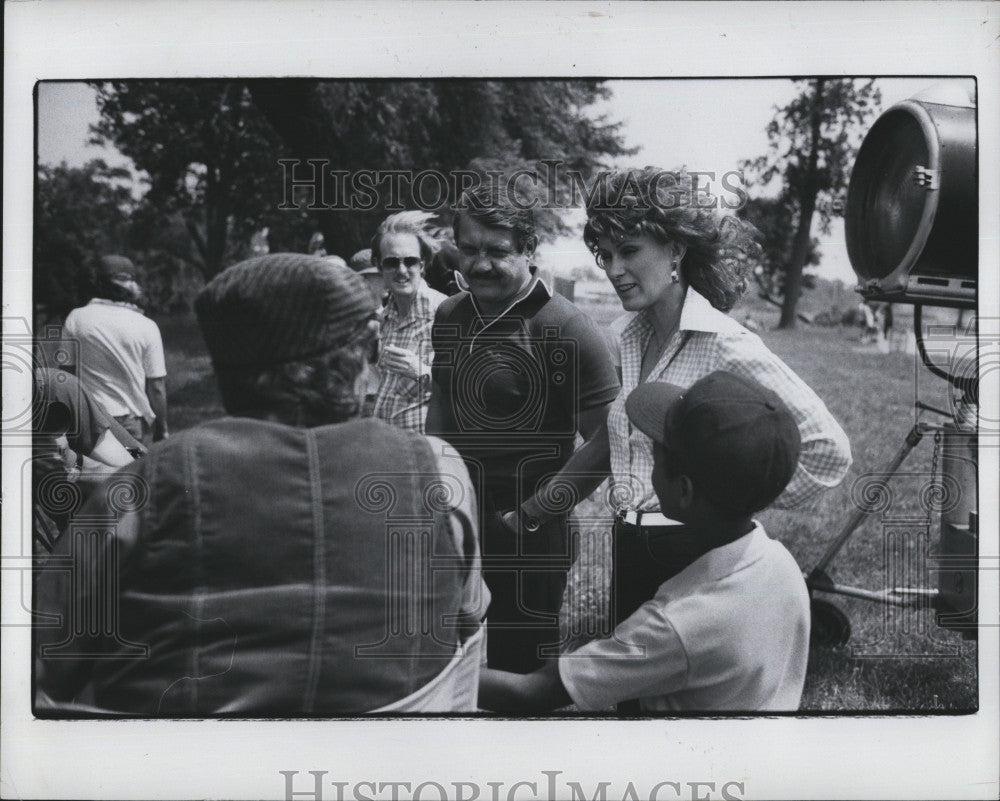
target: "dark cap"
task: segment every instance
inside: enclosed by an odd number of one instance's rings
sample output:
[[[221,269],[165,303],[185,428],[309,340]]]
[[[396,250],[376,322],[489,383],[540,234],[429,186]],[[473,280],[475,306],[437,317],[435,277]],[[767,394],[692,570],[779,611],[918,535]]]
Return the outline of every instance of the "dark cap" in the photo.
[[[139,272],[134,263],[128,258],[124,256],[111,254],[101,256],[97,262],[97,270],[100,275],[112,280],[138,280]]]
[[[687,475],[713,502],[731,511],[746,513],[763,509],[779,496],[791,479],[797,464],[801,441],[798,427],[787,407],[775,393],[756,382],[725,371],[715,371],[685,389],[671,384],[655,382],[639,385],[626,399],[626,412],[633,425],[663,447],[681,472]]]
[[[260,367],[302,359],[321,354],[347,343],[363,321],[372,315],[371,296],[362,279],[349,269],[319,257],[290,253],[256,257],[230,267],[210,281],[196,298],[195,308],[203,335],[216,368]]]

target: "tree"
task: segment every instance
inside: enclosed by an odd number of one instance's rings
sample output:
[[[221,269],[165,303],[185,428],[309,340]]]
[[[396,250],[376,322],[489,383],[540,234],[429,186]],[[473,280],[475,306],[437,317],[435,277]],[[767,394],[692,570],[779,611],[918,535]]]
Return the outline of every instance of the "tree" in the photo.
[[[121,168],[110,169],[103,160],[92,160],[81,168],[70,168],[64,162],[57,166],[39,165],[37,172],[34,213],[33,252],[33,290],[36,306],[44,307],[44,316],[61,317],[85,300],[83,285],[90,260],[104,253],[127,251],[129,220],[134,202],[127,184],[129,173]]]
[[[767,185],[776,177],[781,179],[782,188],[779,196],[783,207],[793,212],[795,219],[787,260],[783,266],[781,328],[794,328],[796,319],[796,308],[802,289],[803,269],[808,263],[813,219],[818,211],[821,231],[828,234],[831,218],[841,213],[842,201],[861,136],[860,132],[880,107],[881,95],[873,80],[815,78],[796,82],[800,94],[783,108],[779,109],[766,129],[769,141],[769,153],[740,165],[749,174],[751,183]]]
[[[587,114],[592,104],[609,96],[610,90],[599,81],[486,80],[404,81],[314,81],[260,80],[249,82],[255,102],[301,164],[308,159],[327,159],[331,169],[353,174],[363,170],[428,170],[451,176],[457,171],[534,169],[540,159],[561,160],[567,169],[589,176],[610,157],[635,153],[624,145],[619,124]],[[318,210],[314,216],[329,248],[345,256],[366,245],[379,219],[385,215],[386,195],[371,210]],[[562,219],[555,212],[537,214],[542,233],[554,234],[563,230]],[[450,205],[458,199],[449,193],[436,204],[443,224],[450,222]],[[403,204],[414,206],[413,187],[403,184]],[[568,195],[569,185],[558,186],[560,201]],[[346,200],[357,199],[353,191]]]
[[[371,209],[305,209],[302,190],[286,204],[284,159],[325,159],[329,169],[354,174],[362,170],[431,170],[446,174],[456,170],[510,169],[531,164],[539,158],[562,159],[568,167],[588,173],[604,158],[633,152],[623,146],[619,125],[588,115],[587,109],[610,92],[598,81],[321,81],[309,79],[96,82],[100,120],[93,130],[94,141],[113,144],[148,176],[149,189],[135,213],[136,244],[165,254],[163,259],[193,263],[208,279],[230,263],[249,254],[251,237],[266,226],[272,250],[305,250],[311,234],[318,229],[325,235],[327,251],[346,257],[368,243],[388,199],[383,195]],[[175,228],[182,221],[189,241],[165,242],[165,232]],[[540,217],[543,230],[558,231],[563,223],[553,212]],[[448,224],[452,196],[442,196],[442,224]],[[407,194],[400,200],[410,206],[413,198]]]
[[[793,198],[786,196],[750,198],[738,212],[738,216],[751,222],[760,231],[763,251],[760,261],[753,274],[760,297],[775,306],[782,307],[782,299],[785,295],[785,266],[791,262],[792,238],[789,233],[793,230],[798,211]],[[808,267],[818,265],[820,261],[818,247],[819,243],[816,237],[810,236],[801,279],[802,289],[812,289],[815,284],[815,275],[806,271]],[[809,321],[803,314],[796,312],[797,317],[804,321]]]
[[[193,247],[177,247],[173,256],[194,262],[207,280],[244,253],[239,243],[248,242],[253,232],[267,225],[278,235],[308,227],[307,215],[277,211],[283,181],[277,164],[282,144],[255,106],[245,84],[238,81],[139,81],[95,82],[100,120],[93,129],[93,142],[114,145],[148,175],[149,187],[139,210],[147,232],[152,234],[171,217],[182,220]]]

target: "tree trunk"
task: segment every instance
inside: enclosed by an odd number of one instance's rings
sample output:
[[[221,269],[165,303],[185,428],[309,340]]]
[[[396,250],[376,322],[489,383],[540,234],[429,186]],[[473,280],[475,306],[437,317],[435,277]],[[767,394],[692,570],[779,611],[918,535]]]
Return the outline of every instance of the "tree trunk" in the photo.
[[[803,268],[807,257],[812,221],[815,209],[817,190],[812,188],[811,195],[802,198],[800,202],[800,218],[793,245],[790,261],[785,272],[784,295],[778,328],[785,329],[795,328],[797,315],[796,311],[801,292]]]
[[[223,269],[228,222],[227,204],[224,190],[220,187],[215,165],[209,162],[206,166],[205,210],[205,245],[204,272],[206,280],[210,280]]]
[[[815,83],[815,95],[812,107],[810,124],[811,132],[810,150],[807,168],[798,194],[800,214],[790,260],[785,272],[783,304],[778,329],[791,329],[796,327],[796,308],[801,294],[802,274],[808,254],[812,219],[814,215],[819,187],[817,171],[819,145],[821,133],[821,116],[822,98],[824,79],[818,79]]]

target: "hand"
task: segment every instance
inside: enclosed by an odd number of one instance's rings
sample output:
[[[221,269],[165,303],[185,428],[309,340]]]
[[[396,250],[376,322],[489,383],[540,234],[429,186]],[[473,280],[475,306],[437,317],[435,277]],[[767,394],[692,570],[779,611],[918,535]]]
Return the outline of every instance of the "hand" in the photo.
[[[402,375],[415,381],[419,381],[422,373],[428,372],[416,352],[404,348],[393,346],[384,346],[380,363],[383,368]]]
[[[77,455],[70,447],[67,439],[65,435],[60,435],[55,439],[59,459],[68,471],[76,468],[77,462]]]
[[[516,510],[511,510],[509,511],[500,513],[499,516],[501,524],[513,533],[519,533],[519,518]]]
[[[502,525],[510,531],[514,533],[525,533],[530,535],[538,533],[542,521],[535,517],[527,516],[522,517],[518,510],[514,509],[506,512],[498,512],[497,515]]]

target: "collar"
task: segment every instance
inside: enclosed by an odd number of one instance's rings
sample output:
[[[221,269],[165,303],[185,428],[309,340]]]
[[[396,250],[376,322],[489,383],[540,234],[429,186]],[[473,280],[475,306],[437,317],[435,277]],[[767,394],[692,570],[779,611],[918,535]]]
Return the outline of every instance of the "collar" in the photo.
[[[439,294],[428,285],[426,281],[422,279],[411,306],[408,314],[403,317],[396,302],[395,297],[390,291],[385,304],[380,310],[383,317],[392,316],[399,319],[414,319],[434,316],[434,310],[432,306],[432,301],[435,295]]]
[[[682,306],[678,331],[693,331],[713,333],[738,333],[743,327],[727,314],[714,308],[707,299],[692,287],[688,287]],[[648,336],[653,329],[644,311],[634,312],[622,330],[622,338],[641,335]]]
[[[709,301],[695,289],[689,287],[682,307],[679,330],[685,330],[718,333],[729,333],[739,331],[742,327],[726,313],[720,311],[711,305]]]
[[[663,587],[668,588],[671,594],[709,582],[721,580],[747,567],[763,557],[771,540],[759,522],[754,520],[754,526],[748,533],[736,540],[712,549],[698,558],[682,571],[664,583]]]
[[[124,301],[114,301],[107,299],[95,297],[91,299],[88,305],[92,305],[92,304],[113,306],[131,309],[141,314],[144,314],[143,310],[133,303]]]
[[[546,285],[540,278],[536,270],[532,270],[532,277],[528,284],[500,314],[488,320],[484,318],[474,296],[471,292],[468,293],[475,313],[482,323],[484,329],[510,314],[516,307],[529,301],[545,301],[553,297]]]

